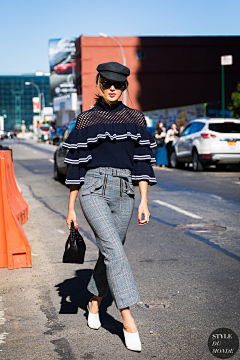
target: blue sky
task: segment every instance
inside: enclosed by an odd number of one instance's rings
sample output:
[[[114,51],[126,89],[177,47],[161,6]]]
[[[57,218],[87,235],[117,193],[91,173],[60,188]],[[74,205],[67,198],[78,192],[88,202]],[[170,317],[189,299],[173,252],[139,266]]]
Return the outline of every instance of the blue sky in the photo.
[[[98,36],[100,31],[112,36],[155,36],[208,35],[240,35],[239,17],[240,11],[240,0],[133,0],[104,1],[100,0],[44,0],[40,1],[32,0],[8,0],[1,1],[0,42],[0,75],[16,75],[26,73],[33,73],[37,70],[49,72],[48,53],[48,40],[52,38],[71,37],[77,37],[82,34],[86,36]]]

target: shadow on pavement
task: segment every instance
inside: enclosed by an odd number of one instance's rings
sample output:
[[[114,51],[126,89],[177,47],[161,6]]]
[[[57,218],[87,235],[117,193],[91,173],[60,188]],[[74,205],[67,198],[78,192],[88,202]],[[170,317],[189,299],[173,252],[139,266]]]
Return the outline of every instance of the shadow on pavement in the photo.
[[[79,307],[86,312],[84,315],[87,319],[87,305],[92,295],[87,289],[87,286],[92,274],[92,270],[88,269],[84,269],[82,270],[76,270],[74,278],[67,279],[60,283],[54,286],[57,288],[59,296],[61,297],[61,307],[59,313],[62,314],[77,314]],[[122,323],[115,319],[107,313],[107,309],[112,305],[113,301],[110,291],[109,290],[107,296],[103,298],[100,309],[100,316],[102,327],[107,330],[112,334],[118,335],[124,343],[123,330],[122,332],[123,327]]]

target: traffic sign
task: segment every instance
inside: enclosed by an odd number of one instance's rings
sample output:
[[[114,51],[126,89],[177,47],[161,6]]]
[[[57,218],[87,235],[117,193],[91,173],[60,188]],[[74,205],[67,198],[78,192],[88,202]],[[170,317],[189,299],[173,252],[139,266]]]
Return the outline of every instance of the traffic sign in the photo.
[[[221,56],[221,64],[222,66],[231,65],[233,64],[233,56],[231,55],[224,55],[226,56]]]

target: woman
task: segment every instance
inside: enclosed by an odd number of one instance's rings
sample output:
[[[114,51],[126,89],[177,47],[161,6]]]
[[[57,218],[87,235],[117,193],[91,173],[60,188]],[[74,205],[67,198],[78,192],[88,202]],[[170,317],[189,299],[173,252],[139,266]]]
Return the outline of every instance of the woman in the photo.
[[[95,106],[79,115],[75,127],[64,144],[69,150],[64,162],[72,164],[67,176],[66,184],[70,186],[69,210],[66,221],[69,229],[73,220],[75,227],[78,226],[74,207],[78,192],[80,187],[80,203],[84,214],[95,235],[97,244],[99,248],[99,257],[87,288],[93,295],[88,305],[88,327],[98,329],[101,325],[99,317],[99,309],[102,299],[107,293],[109,288],[117,307],[122,315],[126,348],[135,351],[141,351],[141,343],[135,323],[128,307],[140,301],[139,293],[123,247],[134,207],[134,188],[132,182],[139,184],[141,200],[138,210],[138,221],[140,226],[148,223],[150,215],[147,204],[147,192],[148,184],[154,185],[156,181],[151,165],[155,160],[151,149],[156,146],[153,136],[146,130],[145,118],[141,112],[129,108],[118,101],[124,91],[128,86],[127,78],[130,74],[130,69],[120,64],[111,62],[98,65],[96,81],[100,95],[96,97]]]
[[[168,163],[168,167],[171,167],[171,161],[172,145],[175,140],[176,142],[176,140],[179,135],[177,128],[177,125],[174,123],[172,123],[171,127],[167,132],[165,139],[165,142],[167,151]]]
[[[155,137],[157,145],[156,156],[156,165],[159,166],[165,167],[168,163],[167,155],[166,151],[166,147],[164,142],[166,134],[166,130],[164,126],[162,121],[158,121],[156,124]]]

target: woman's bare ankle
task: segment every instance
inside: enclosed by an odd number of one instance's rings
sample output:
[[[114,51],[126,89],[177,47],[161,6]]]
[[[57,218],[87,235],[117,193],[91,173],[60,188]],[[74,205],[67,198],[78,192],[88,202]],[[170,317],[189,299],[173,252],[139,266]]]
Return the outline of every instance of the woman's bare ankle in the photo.
[[[125,330],[130,333],[134,333],[137,332],[137,328],[134,320],[131,314],[129,309],[128,308],[120,310],[123,320],[123,325]]]
[[[92,299],[90,299],[89,304],[89,309],[92,314],[97,314],[99,312],[99,308],[101,303],[102,298],[95,296],[94,295]]]
[[[138,331],[136,326],[135,323],[133,327],[133,325],[129,326],[129,325],[124,326],[125,331],[129,332],[130,333],[136,333]]]

